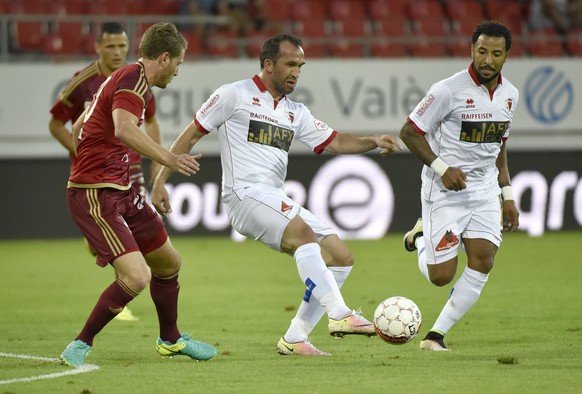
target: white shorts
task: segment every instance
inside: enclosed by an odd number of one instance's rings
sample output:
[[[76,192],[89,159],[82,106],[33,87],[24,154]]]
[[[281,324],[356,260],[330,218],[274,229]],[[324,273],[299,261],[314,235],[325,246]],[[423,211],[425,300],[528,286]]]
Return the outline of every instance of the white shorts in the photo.
[[[502,203],[499,195],[481,192],[482,196],[476,195],[471,198],[459,199],[451,198],[436,202],[429,202],[423,199],[422,204],[423,234],[424,233],[426,260],[427,264],[438,264],[449,260],[458,255],[458,248],[463,239],[485,239],[499,247],[502,240]]]
[[[284,230],[291,220],[298,215],[310,226],[320,241],[326,236],[336,234],[335,230],[289,197],[281,190],[260,185],[251,187],[235,194],[229,194],[223,198],[229,220],[234,229],[244,235],[255,239],[275,250],[281,251],[281,242]]]

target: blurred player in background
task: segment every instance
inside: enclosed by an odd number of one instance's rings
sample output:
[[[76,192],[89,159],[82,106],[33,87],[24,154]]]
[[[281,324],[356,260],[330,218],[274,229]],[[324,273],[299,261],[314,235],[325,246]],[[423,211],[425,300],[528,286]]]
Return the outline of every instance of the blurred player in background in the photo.
[[[285,194],[284,185],[287,169],[289,148],[294,140],[299,140],[319,154],[325,151],[337,154],[353,154],[367,152],[380,147],[384,156],[399,148],[396,138],[389,136],[366,136],[338,132],[313,117],[309,109],[302,104],[291,101],[287,96],[294,91],[305,59],[301,39],[283,33],[264,42],[260,57],[261,71],[252,78],[225,85],[219,88],[196,113],[194,121],[185,129],[172,146],[171,151],[176,154],[189,152],[198,140],[213,130],[217,129],[221,152],[223,175],[222,197],[231,225],[240,233],[258,240],[272,249],[294,256],[301,281],[306,285],[300,307],[288,330],[278,342],[277,351],[284,355],[305,355],[322,356],[330,354],[317,349],[307,337],[326,311],[329,317],[328,328],[330,334],[340,337],[346,334],[375,335],[373,324],[347,306],[339,289],[351,271],[353,263],[352,253],[332,228]],[[171,171],[163,168],[154,181],[151,201],[159,212],[164,215],[171,212],[168,195],[163,185]]]
[[[505,26],[496,22],[484,22],[476,27],[472,36],[472,62],[469,67],[440,82],[435,83],[410,115],[400,131],[400,136],[411,152],[423,162],[421,199],[422,203],[422,217],[404,237],[404,246],[409,251],[418,250],[418,262],[421,273],[436,286],[448,285],[456,277],[459,245],[467,252],[467,266],[455,284],[446,303],[434,325],[421,342],[420,348],[425,350],[446,351],[444,336],[461,317],[476,303],[493,267],[495,255],[502,241],[502,231],[515,231],[519,224],[519,215],[511,190],[506,151],[506,145],[511,122],[519,99],[518,90],[500,73],[511,49],[512,38],[510,30]]]
[[[157,311],[160,332],[156,345],[158,353],[163,356],[185,355],[197,360],[206,360],[216,356],[216,349],[208,344],[192,340],[188,334],[179,332],[177,325],[179,283],[178,276],[182,260],[171,243],[161,218],[131,184],[129,155],[131,149],[175,171],[188,175],[198,172],[198,157],[172,154],[140,130],[146,108],[152,98],[151,87],[165,88],[178,73],[178,68],[184,58],[187,42],[172,23],[157,23],[147,29],[140,42],[138,62],[118,69],[102,84],[89,106],[73,126],[73,151],[76,155],[73,170],[68,182],[67,197],[70,212],[92,249],[97,252],[97,264],[103,267],[111,263],[118,277],[101,295],[79,335],[66,348],[61,355],[62,363],[73,366],[82,365],[93,344],[94,337],[134,298],[149,284],[151,296]],[[132,344],[128,343],[125,349],[131,349]]]
[[[116,22],[107,22],[101,25],[100,32],[95,43],[95,50],[99,56],[98,60],[76,73],[67,85],[50,111],[52,116],[49,122],[49,129],[54,138],[60,142],[69,152],[71,160],[71,171],[74,161],[74,153],[71,133],[66,125],[70,121],[73,125],[85,109],[89,105],[100,86],[112,72],[125,65],[129,46],[128,37],[122,25]],[[146,189],[141,156],[134,151],[130,151],[129,158],[131,173],[132,185],[138,193],[145,197]],[[160,143],[160,130],[155,115],[155,100],[153,97],[146,110],[144,124],[147,134],[155,141]],[[117,315],[116,319],[126,321],[135,321],[139,319],[126,307],[122,312]],[[152,162],[152,171],[157,171],[157,163]]]

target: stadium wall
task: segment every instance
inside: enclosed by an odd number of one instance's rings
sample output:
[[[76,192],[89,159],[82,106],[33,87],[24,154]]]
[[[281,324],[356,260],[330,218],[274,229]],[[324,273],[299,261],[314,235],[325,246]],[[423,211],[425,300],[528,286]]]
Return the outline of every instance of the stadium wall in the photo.
[[[520,89],[520,100],[512,127],[508,149],[515,193],[522,212],[521,229],[533,236],[560,229],[580,229],[582,225],[582,105],[582,81],[579,77],[582,59],[510,59],[503,72]],[[5,76],[0,94],[0,176],[5,186],[0,196],[0,202],[4,210],[0,224],[0,239],[73,237],[80,235],[66,208],[65,199],[68,159],[64,150],[48,133],[49,109],[70,76],[86,64],[74,63],[52,64],[22,64],[0,63],[0,73]],[[402,232],[420,215],[419,192],[420,163],[407,152],[383,158],[372,155],[353,157],[314,156],[299,144],[292,148],[287,188],[294,198],[330,222],[347,238],[379,238],[390,232]],[[405,118],[432,83],[468,66],[470,62],[456,59],[425,61],[402,59],[391,61],[372,59],[368,60],[309,60],[302,70],[301,81],[292,98],[308,105],[316,117],[342,131],[397,134]],[[233,234],[219,200],[221,170],[215,133],[210,133],[195,150],[204,153],[203,170],[193,178],[172,177],[170,187],[175,210],[167,222],[170,234]],[[259,69],[258,61],[219,61],[183,64],[177,79],[166,90],[155,90],[165,146],[169,146],[206,98],[221,84],[254,75]]]

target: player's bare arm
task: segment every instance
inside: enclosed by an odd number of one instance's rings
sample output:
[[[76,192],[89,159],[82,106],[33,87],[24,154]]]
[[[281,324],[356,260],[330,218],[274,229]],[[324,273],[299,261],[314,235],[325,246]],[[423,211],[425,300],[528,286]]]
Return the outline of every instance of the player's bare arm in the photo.
[[[60,120],[51,117],[49,124],[49,129],[53,137],[64,147],[72,154],[75,154],[75,152],[72,141],[72,135],[65,125],[65,123]]]
[[[325,149],[331,153],[338,154],[354,154],[367,152],[376,148],[382,148],[381,155],[386,156],[393,152],[397,151],[401,149],[396,137],[389,135],[365,136],[348,133],[342,133],[338,132],[335,137]]]
[[[161,134],[159,124],[155,115],[144,119],[144,125],[146,133],[151,139],[161,145]],[[150,188],[156,175],[160,169],[161,165],[155,161],[151,161],[150,174],[149,179],[147,183]]]
[[[400,137],[405,144],[413,154],[419,158],[426,165],[430,167],[433,162],[439,157],[434,153],[425,137],[417,132],[413,125],[407,120],[400,130]],[[460,191],[466,188],[466,176],[462,170],[458,168],[449,166],[440,176],[443,184],[448,190]]]
[[[155,177],[151,192],[151,201],[157,211],[164,216],[172,212],[168,193],[164,185],[171,173],[170,169],[166,167],[162,167]],[[191,122],[182,132],[175,141],[170,148],[170,152],[176,154],[184,154],[190,152],[194,145],[206,134],[199,130],[195,122]],[[197,160],[201,157],[201,153],[194,156]]]
[[[513,232],[519,227],[519,212],[516,206],[511,192],[506,191],[503,196],[503,204],[502,208],[503,214],[503,230]],[[498,177],[499,185],[502,189],[502,193],[506,188],[511,186],[510,176],[509,174],[507,156],[506,145],[503,141],[500,152],[497,158],[496,163],[499,173]]]
[[[71,131],[71,142],[73,150],[73,154],[76,156],[77,149],[79,137],[82,127],[84,119],[88,109],[85,109],[84,111],[73,125]]]
[[[173,171],[176,171],[184,175],[189,176],[196,173],[199,169],[199,164],[197,160],[200,156],[176,155],[170,152],[162,147],[139,129],[137,125],[138,121],[137,117],[130,112],[117,107],[112,113],[115,126],[115,136],[126,145],[140,154],[149,158],[167,167]]]

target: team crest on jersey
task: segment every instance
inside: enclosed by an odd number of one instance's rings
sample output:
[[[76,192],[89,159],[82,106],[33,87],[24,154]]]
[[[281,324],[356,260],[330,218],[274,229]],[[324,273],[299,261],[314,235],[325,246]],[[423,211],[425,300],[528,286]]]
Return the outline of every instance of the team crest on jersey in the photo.
[[[509,97],[506,101],[507,108],[509,112],[512,112],[513,102],[514,101],[510,98]]]
[[[418,110],[416,111],[417,115],[422,116],[423,114],[429,107],[435,99],[435,97],[431,94],[430,93],[425,99]]]
[[[287,113],[291,124],[293,123],[294,119],[295,116],[293,112],[289,111]]]
[[[254,120],[250,120],[247,141],[254,143],[257,143],[270,146],[281,149],[288,152],[294,137],[294,131],[270,123]]]
[[[327,124],[316,119],[315,121],[315,125],[316,129],[321,131],[326,130],[329,128]]]
[[[447,230],[443,237],[438,244],[436,248],[436,251],[441,251],[446,250],[451,248],[459,243],[459,239],[451,230]]]
[[[474,105],[474,100],[472,98],[468,98],[466,101],[466,106],[464,107],[468,109],[471,108],[476,108],[475,103]]]

